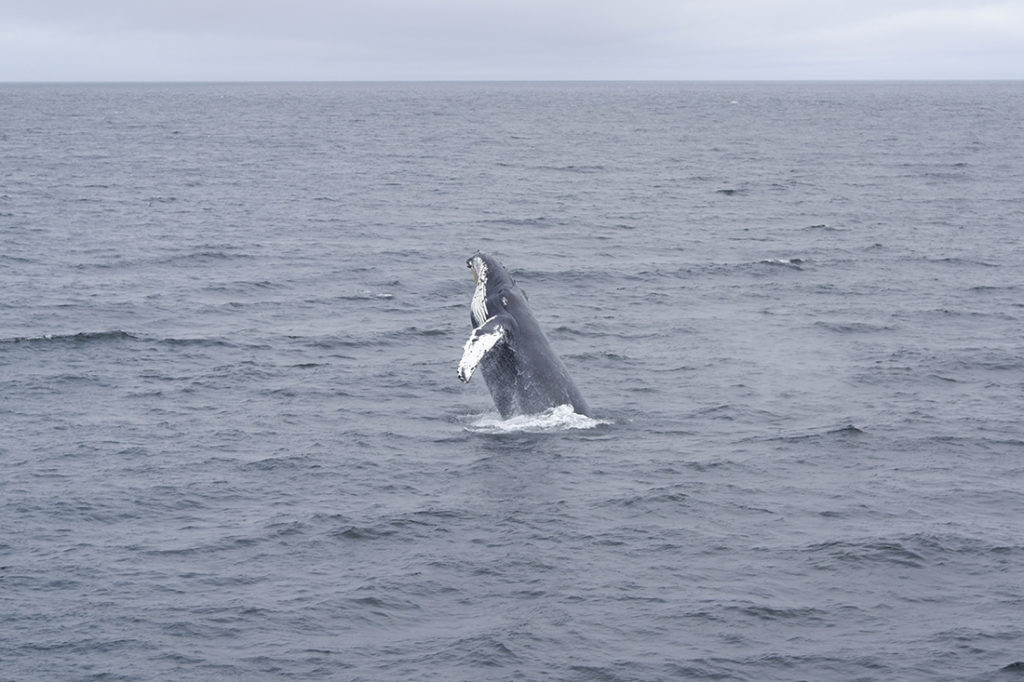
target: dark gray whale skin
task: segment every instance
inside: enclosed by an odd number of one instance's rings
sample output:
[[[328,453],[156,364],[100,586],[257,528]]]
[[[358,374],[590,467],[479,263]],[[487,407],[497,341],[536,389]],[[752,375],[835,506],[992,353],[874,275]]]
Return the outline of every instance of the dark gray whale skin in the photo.
[[[474,330],[466,346],[458,377],[467,383],[475,368],[480,370],[501,416],[506,419],[513,416],[536,414],[560,405],[571,405],[576,413],[591,416],[589,406],[571,378],[562,362],[553,350],[530,309],[526,296],[501,263],[487,254],[478,252],[467,260],[467,264],[478,277],[478,288],[484,286],[482,310],[476,292],[471,310],[471,320]],[[482,337],[493,343],[473,367],[471,346]]]

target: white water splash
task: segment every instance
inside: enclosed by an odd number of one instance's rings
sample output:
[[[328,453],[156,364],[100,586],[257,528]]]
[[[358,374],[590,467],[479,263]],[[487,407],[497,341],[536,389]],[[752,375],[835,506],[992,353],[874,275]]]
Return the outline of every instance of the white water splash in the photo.
[[[576,413],[570,405],[561,405],[537,414],[516,416],[505,419],[494,413],[470,416],[466,418],[465,430],[477,433],[506,433],[525,432],[532,433],[587,429],[591,429],[611,422],[590,417]]]

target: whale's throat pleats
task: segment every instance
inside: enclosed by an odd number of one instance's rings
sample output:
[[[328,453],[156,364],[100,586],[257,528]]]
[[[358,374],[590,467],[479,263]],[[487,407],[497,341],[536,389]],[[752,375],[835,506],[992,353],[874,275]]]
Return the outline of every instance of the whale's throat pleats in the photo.
[[[489,317],[486,302],[486,287],[485,280],[482,278],[479,280],[471,302],[471,315],[474,326],[478,327],[484,323]]]

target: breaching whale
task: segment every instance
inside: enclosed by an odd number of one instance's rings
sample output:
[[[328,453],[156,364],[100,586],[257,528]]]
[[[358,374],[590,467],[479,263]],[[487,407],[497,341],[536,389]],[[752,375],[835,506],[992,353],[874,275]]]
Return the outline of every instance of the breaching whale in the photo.
[[[467,384],[478,366],[499,412],[505,419],[518,415],[535,414],[560,405],[571,405],[576,413],[590,416],[589,407],[541,330],[528,305],[526,296],[500,263],[488,255],[478,252],[467,260],[467,266],[473,270],[476,287],[471,304],[472,334],[465,344],[458,370],[458,378]]]

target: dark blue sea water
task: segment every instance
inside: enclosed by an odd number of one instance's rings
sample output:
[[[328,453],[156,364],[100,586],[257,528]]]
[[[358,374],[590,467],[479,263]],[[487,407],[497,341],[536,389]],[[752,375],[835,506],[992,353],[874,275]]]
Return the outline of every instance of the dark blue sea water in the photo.
[[[845,680],[1020,679],[1024,667],[1024,85],[1018,83],[25,85],[0,89],[0,680]],[[559,412],[502,422],[479,378],[464,387],[456,378],[474,285],[464,260],[480,248],[508,265],[595,414],[593,420]]]

